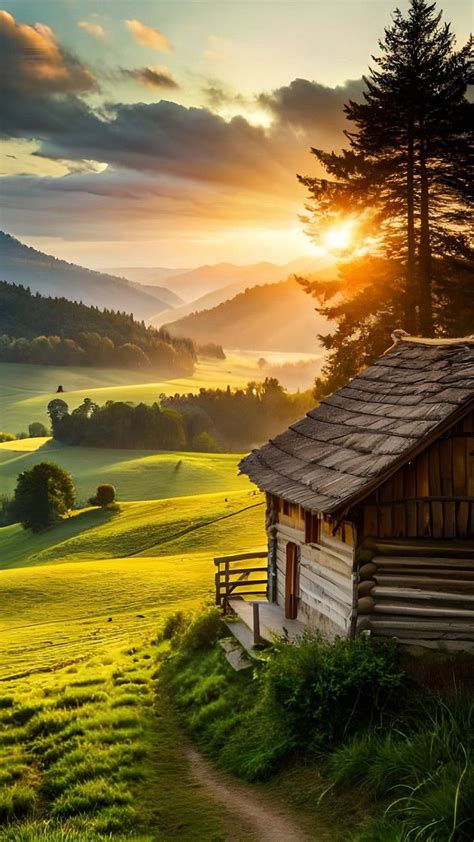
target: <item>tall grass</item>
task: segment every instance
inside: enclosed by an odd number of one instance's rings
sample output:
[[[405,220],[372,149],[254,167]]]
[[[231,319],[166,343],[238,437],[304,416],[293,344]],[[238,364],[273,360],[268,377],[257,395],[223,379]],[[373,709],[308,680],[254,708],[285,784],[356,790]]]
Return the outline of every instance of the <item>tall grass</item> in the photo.
[[[473,758],[474,736],[474,702],[470,699],[457,698],[450,703],[439,699],[426,709],[424,718],[409,729],[385,733],[379,730],[372,730],[359,734],[335,751],[330,758],[330,775],[338,786],[358,785],[370,790],[376,797],[390,799],[386,812],[389,823],[395,820],[409,839],[432,840],[434,842],[471,842],[474,837],[474,763]]]

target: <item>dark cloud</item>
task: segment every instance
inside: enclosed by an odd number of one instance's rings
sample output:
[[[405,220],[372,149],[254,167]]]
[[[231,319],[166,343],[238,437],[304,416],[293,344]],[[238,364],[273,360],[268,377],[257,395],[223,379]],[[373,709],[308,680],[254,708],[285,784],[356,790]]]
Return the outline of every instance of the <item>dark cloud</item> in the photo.
[[[261,93],[258,98],[259,104],[270,112],[279,124],[309,131],[316,131],[335,136],[345,128],[345,119],[342,106],[350,99],[360,99],[365,84],[362,79],[346,81],[343,85],[332,88],[313,81],[302,79],[295,79],[287,86],[283,86],[269,93]]]
[[[179,89],[178,84],[166,68],[147,66],[146,67],[131,69],[121,68],[122,75],[132,79],[147,87],[158,89]]]
[[[19,93],[39,96],[43,94],[74,93],[89,91],[96,87],[96,81],[90,70],[85,67],[73,56],[60,46],[53,31],[49,27],[38,23],[33,26],[16,22],[13,16],[5,11],[0,11],[0,47],[2,86],[12,95]]]

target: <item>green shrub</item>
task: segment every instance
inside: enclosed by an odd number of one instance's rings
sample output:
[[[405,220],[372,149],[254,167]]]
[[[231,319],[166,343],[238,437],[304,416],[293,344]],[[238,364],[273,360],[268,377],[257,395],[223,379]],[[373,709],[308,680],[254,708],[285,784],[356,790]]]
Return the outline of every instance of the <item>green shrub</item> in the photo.
[[[332,642],[306,632],[297,642],[292,644],[282,640],[275,644],[273,656],[269,658],[265,674],[265,687],[266,703],[272,714],[291,735],[294,746],[319,747],[331,743],[372,722],[378,722],[395,700],[394,696],[404,683],[404,675],[398,668],[396,647],[379,644],[362,637],[352,640],[339,638]]]
[[[185,630],[189,625],[191,618],[190,613],[179,610],[166,617],[160,637],[163,640],[171,640],[180,637]]]
[[[196,615],[191,623],[181,636],[180,641],[180,647],[183,652],[189,653],[204,649],[214,645],[222,632],[221,614],[218,608],[212,607]]]
[[[97,486],[96,495],[88,500],[93,505],[104,507],[110,505],[115,502],[116,495],[116,491],[114,486],[110,484],[101,484]]]

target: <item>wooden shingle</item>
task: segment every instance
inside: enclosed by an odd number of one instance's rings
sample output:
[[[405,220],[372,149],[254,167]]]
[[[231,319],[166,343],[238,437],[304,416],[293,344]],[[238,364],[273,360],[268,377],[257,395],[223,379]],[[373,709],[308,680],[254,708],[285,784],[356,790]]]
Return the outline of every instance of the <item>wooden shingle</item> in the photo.
[[[474,338],[447,340],[425,340],[404,336],[372,365],[269,443],[251,453],[240,462],[240,469],[260,488],[311,510],[334,514],[370,492],[416,452],[429,444],[474,403]]]

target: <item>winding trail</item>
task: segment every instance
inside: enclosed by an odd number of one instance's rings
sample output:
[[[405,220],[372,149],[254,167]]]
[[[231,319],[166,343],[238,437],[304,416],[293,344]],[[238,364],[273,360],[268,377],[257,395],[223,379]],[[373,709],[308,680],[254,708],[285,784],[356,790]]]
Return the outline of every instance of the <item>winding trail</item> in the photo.
[[[307,842],[316,839],[295,825],[295,819],[277,805],[273,800],[250,785],[239,782],[217,769],[193,748],[188,746],[184,750],[190,764],[190,771],[202,787],[208,790],[211,798],[220,803],[235,818],[235,825],[229,828],[226,842],[239,842],[239,840],[255,840],[255,842]]]

